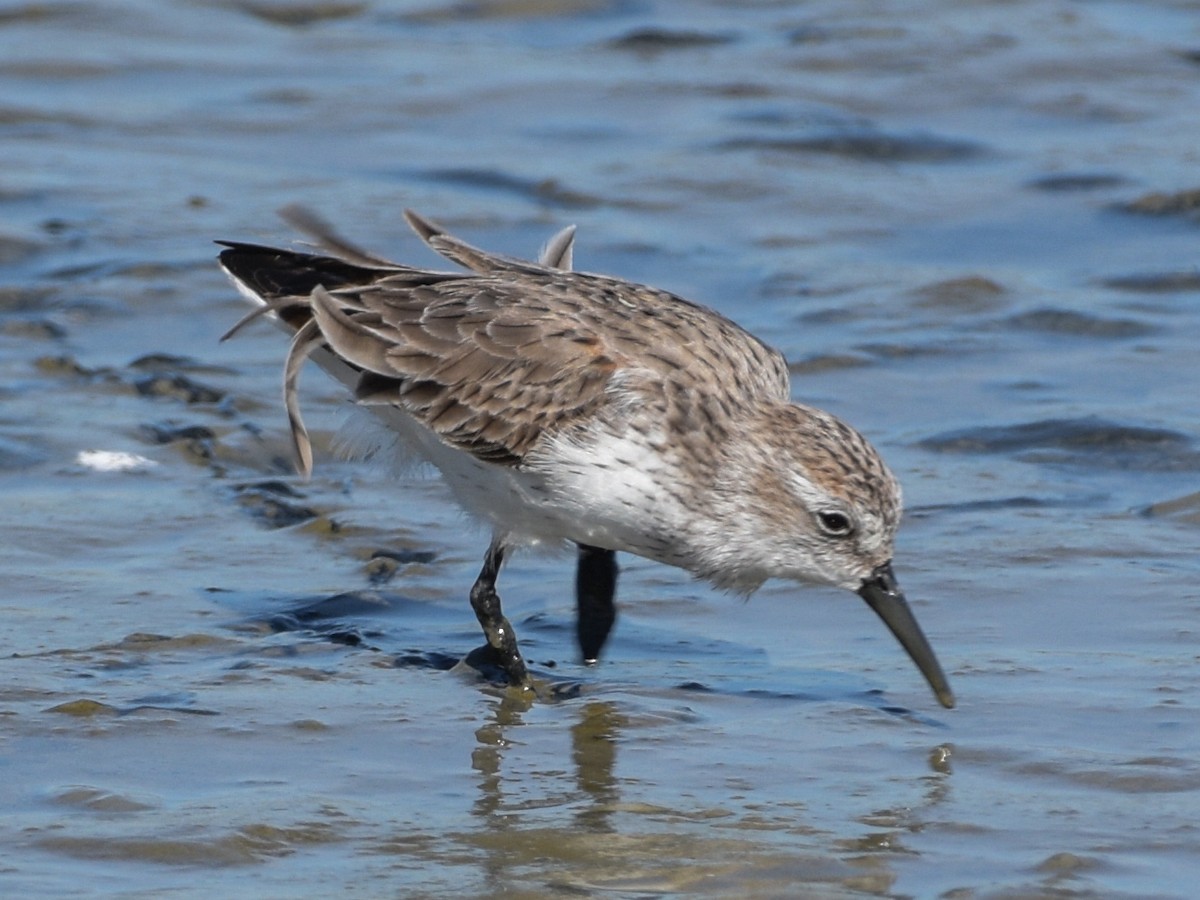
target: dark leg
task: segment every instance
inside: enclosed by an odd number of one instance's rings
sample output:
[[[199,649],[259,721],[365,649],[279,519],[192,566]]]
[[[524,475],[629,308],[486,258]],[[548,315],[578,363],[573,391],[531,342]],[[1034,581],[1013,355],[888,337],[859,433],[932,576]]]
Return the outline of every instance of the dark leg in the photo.
[[[494,538],[487,552],[482,570],[471,590],[471,604],[482,627],[489,645],[496,654],[498,664],[508,675],[511,683],[516,686],[529,687],[530,683],[528,672],[518,646],[515,631],[503,614],[500,599],[494,586],[503,560],[505,549],[499,538]]]
[[[593,665],[597,660],[616,618],[616,609],[614,601],[618,569],[614,551],[579,543],[578,566],[576,584],[577,606],[577,635],[584,662]]]

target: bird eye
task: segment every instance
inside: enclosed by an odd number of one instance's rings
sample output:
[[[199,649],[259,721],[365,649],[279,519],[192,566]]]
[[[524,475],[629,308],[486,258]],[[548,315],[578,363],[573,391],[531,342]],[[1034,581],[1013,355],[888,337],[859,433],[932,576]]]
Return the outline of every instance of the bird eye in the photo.
[[[853,524],[848,516],[843,513],[835,511],[819,512],[817,518],[820,526],[827,535],[835,537],[842,537],[850,535],[853,530]]]

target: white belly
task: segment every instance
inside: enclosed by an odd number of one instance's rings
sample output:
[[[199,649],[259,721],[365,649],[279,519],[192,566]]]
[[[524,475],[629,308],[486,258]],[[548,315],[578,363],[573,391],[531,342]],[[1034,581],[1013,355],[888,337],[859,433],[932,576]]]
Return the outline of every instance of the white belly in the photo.
[[[686,514],[677,499],[662,486],[671,481],[666,462],[641,440],[600,432],[585,443],[561,440],[540,449],[521,468],[489,464],[440,441],[432,432],[397,408],[372,407],[370,411],[386,425],[388,437],[398,440],[402,462],[405,454],[435,465],[460,507],[517,543],[555,547],[569,541],[633,553],[677,565],[684,565],[674,539],[685,531]]]

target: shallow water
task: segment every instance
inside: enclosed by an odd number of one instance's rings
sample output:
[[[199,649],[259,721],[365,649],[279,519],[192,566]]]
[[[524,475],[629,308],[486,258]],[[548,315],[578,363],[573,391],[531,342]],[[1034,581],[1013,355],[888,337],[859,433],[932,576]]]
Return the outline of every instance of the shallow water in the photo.
[[[1200,453],[1197,431],[1200,19],[1194,2],[1003,3],[259,2],[11,3],[0,8],[0,574],[4,589],[0,891],[7,896],[649,896],[1190,897],[1200,876],[1200,747],[1197,559]],[[449,506],[437,482],[342,460],[327,449],[345,407],[336,385],[306,372],[303,391],[320,453],[311,483],[291,475],[278,383],[284,340],[266,325],[216,343],[244,307],[214,266],[212,239],[292,240],[273,211],[296,201],[318,210],[358,242],[401,259],[432,263],[398,216],[412,205],[482,246],[528,256],[561,225],[579,224],[576,265],[666,287],[726,311],[788,354],[797,396],[847,417],[879,444],[907,490],[896,568],[959,696],[959,709],[942,711],[893,640],[854,596],[771,583],[746,605],[642,560],[623,559],[622,616],[605,663],[587,670],[573,659],[571,559],[517,556],[501,588],[530,658],[558,698],[525,707],[454,664],[479,640],[465,597],[487,539]],[[99,471],[88,450],[125,454],[126,471]]]

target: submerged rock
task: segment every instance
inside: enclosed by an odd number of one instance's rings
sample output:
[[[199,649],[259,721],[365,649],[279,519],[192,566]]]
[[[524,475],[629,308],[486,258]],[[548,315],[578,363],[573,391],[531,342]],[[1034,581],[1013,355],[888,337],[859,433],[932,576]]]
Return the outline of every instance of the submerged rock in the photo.
[[[257,519],[272,528],[283,528],[312,520],[320,515],[319,511],[299,503],[293,503],[291,499],[302,496],[283,481],[266,481],[257,483],[242,485],[235,488],[236,496],[239,505]]]
[[[920,448],[943,453],[1004,453],[1026,462],[1046,462],[1105,468],[1132,469],[1147,471],[1200,471],[1200,454],[1194,449],[1192,439],[1179,432],[1166,429],[1128,425],[1095,417],[1071,419],[1050,419],[1004,426],[983,426],[942,433],[919,442]]]
[[[1171,216],[1182,215],[1195,216],[1200,215],[1200,187],[1171,193],[1153,192],[1123,204],[1119,204],[1117,208],[1122,211],[1141,215],[1160,216]]]
[[[973,142],[930,135],[899,135],[866,131],[856,132],[847,131],[797,138],[775,138],[753,137],[735,139],[722,143],[722,149],[743,149],[781,152],[826,154],[856,160],[872,162],[954,162],[974,158],[984,153],[984,147]]]
[[[224,392],[204,385],[182,374],[156,375],[133,382],[136,391],[143,396],[154,397],[162,397],[180,400],[188,404],[201,403],[217,403],[224,399]]]
[[[1107,318],[1071,310],[1047,308],[1018,313],[1004,321],[1007,326],[1023,331],[1040,332],[1050,334],[1100,338],[1121,338],[1138,337],[1153,333],[1156,329],[1147,323],[1132,319],[1120,318]]]

